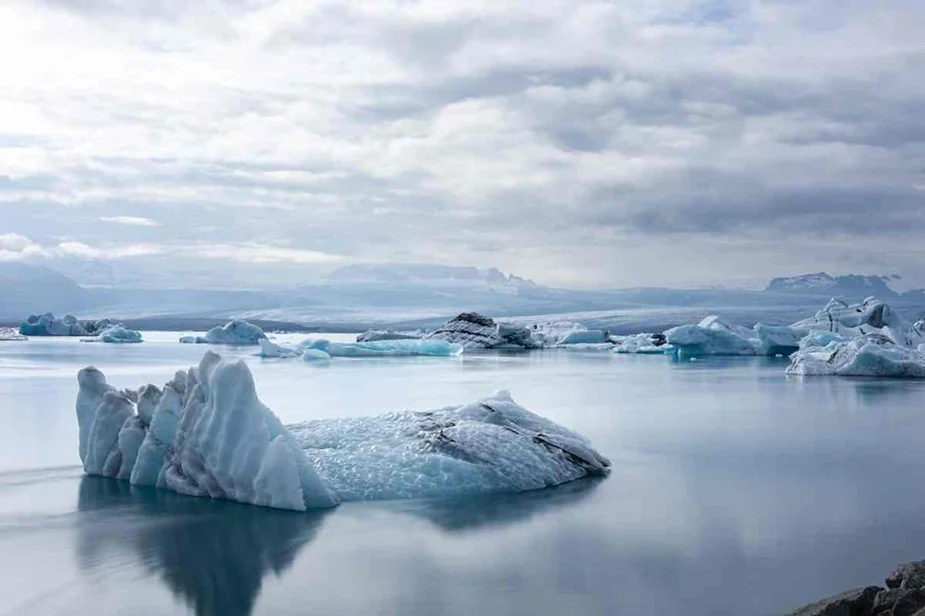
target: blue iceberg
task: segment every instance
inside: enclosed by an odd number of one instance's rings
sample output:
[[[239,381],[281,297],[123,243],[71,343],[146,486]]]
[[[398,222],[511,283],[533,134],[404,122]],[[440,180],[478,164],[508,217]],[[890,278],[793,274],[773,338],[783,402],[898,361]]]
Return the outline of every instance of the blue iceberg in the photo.
[[[180,338],[180,343],[195,344],[216,344],[240,346],[257,346],[262,339],[266,339],[266,335],[260,327],[243,320],[233,320],[222,326],[218,326],[211,329],[203,336],[185,336]]]
[[[194,496],[227,499],[256,505],[295,510],[329,507],[346,500],[403,498],[533,490],[609,472],[610,462],[594,450],[587,439],[517,405],[506,391],[469,404],[423,412],[391,413],[377,417],[310,421],[286,426],[258,399],[252,374],[243,361],[226,361],[208,351],[198,366],[177,373],[162,389],[149,385],[137,390],[119,391],[107,383],[104,374],[91,366],[80,371],[76,411],[79,429],[79,452],[85,473],[118,478]]]

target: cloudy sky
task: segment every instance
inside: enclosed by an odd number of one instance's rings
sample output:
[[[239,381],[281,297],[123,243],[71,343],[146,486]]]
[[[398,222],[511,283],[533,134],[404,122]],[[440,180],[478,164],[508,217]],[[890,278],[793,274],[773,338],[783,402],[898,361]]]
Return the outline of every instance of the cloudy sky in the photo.
[[[921,0],[715,0],[346,2],[130,0],[6,0],[0,11],[0,260],[106,262],[139,271],[262,271],[265,279],[311,277],[352,262],[422,262],[499,267],[550,284],[573,287],[734,283],[825,269],[835,273],[900,273],[911,284],[925,285],[925,8]]]

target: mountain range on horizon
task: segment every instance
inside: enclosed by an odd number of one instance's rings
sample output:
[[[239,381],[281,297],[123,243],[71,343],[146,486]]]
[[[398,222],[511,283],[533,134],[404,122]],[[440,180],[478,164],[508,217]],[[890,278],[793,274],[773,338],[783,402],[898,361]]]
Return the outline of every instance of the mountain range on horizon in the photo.
[[[164,318],[221,320],[232,316],[292,323],[346,326],[353,324],[433,322],[463,311],[477,311],[500,317],[592,313],[635,312],[641,315],[667,309],[690,309],[692,314],[722,311],[727,308],[759,315],[762,310],[801,310],[822,305],[829,297],[840,296],[856,301],[872,295],[906,307],[925,308],[925,290],[898,292],[889,287],[897,276],[816,273],[774,278],[763,290],[727,288],[691,289],[648,287],[591,291],[550,288],[498,269],[428,264],[377,264],[351,265],[334,270],[323,282],[273,290],[247,289],[151,289],[117,285],[106,287],[81,286],[70,277],[44,266],[15,262],[0,262],[0,319],[10,325],[32,313],[51,312],[124,319]]]

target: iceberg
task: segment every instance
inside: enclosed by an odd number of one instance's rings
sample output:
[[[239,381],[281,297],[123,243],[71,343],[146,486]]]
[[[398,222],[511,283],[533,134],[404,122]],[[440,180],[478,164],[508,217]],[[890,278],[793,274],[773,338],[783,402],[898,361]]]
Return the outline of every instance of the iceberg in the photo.
[[[108,319],[103,319],[98,321],[90,320],[81,321],[70,314],[58,320],[51,312],[40,315],[30,315],[27,320],[20,325],[19,331],[22,336],[82,336],[95,335],[114,324]]]
[[[441,340],[461,345],[465,350],[474,349],[520,350],[540,348],[542,345],[535,340],[528,328],[502,323],[497,323],[491,319],[475,313],[462,313],[435,330],[425,335],[423,339],[432,340]]]
[[[276,344],[267,338],[262,338],[258,341],[260,348],[259,356],[267,358],[294,358],[301,356],[301,350],[299,349]]]
[[[22,334],[17,330],[12,328],[7,328],[3,327],[5,328],[0,328],[0,341],[24,341],[28,340],[28,337]]]
[[[141,332],[136,330],[127,329],[122,324],[111,326],[99,333],[96,339],[105,343],[114,343],[118,344],[129,343],[139,343],[143,342],[143,338]]]
[[[423,412],[391,413],[377,417],[309,421],[286,426],[258,399],[252,374],[243,361],[224,361],[210,350],[197,367],[178,372],[162,389],[149,384],[137,390],[118,390],[107,383],[104,374],[92,366],[79,371],[76,410],[79,429],[78,449],[85,473],[124,479],[135,485],[150,485],[188,495],[232,500],[257,505],[302,511],[333,506],[344,500],[402,498],[532,490],[565,483],[588,475],[607,475],[611,463],[594,450],[587,439],[517,405],[506,391],[469,404]]]
[[[667,342],[676,347],[676,354],[680,356],[715,355],[789,355],[807,346],[823,346],[834,340],[845,340],[874,334],[885,337],[900,346],[913,348],[925,343],[925,327],[909,324],[885,303],[870,296],[858,304],[850,305],[838,298],[831,299],[825,307],[810,317],[787,326],[775,326],[759,323],[750,329],[732,325],[715,316],[708,317],[696,325],[685,325],[666,330],[665,335]],[[807,336],[812,336],[812,344],[803,342]]]
[[[925,354],[919,348],[912,348],[898,344],[888,337],[877,333],[872,333],[849,339],[832,339],[822,346],[826,339],[818,336],[814,333],[807,336],[802,347],[791,358],[791,363],[787,369],[787,374],[805,376],[847,376],[870,377],[925,378]]]
[[[417,332],[398,332],[388,329],[384,330],[370,330],[358,335],[356,339],[357,342],[371,342],[393,340],[417,339],[422,337],[422,334]]]
[[[616,338],[613,352],[623,354],[666,354],[674,351],[674,347],[668,343],[664,334],[658,333],[641,333],[639,334],[621,337]]]
[[[876,334],[884,336],[901,346],[914,347],[925,342],[925,331],[916,324],[909,324],[886,303],[873,297],[868,297],[860,303],[851,305],[838,298],[831,299],[824,308],[816,312],[813,317],[794,323],[791,327],[804,330],[818,330],[828,332],[849,338],[861,337],[870,334]]]
[[[260,327],[243,320],[233,320],[222,326],[218,326],[211,329],[203,336],[185,336],[180,338],[180,342],[188,344],[216,344],[242,346],[257,346],[260,340],[267,337]]]
[[[730,324],[714,315],[705,318],[698,325],[684,325],[672,328],[664,332],[666,342],[674,347],[676,354],[680,357],[711,355],[758,355],[758,348],[757,341],[752,338],[754,332],[746,328]]]

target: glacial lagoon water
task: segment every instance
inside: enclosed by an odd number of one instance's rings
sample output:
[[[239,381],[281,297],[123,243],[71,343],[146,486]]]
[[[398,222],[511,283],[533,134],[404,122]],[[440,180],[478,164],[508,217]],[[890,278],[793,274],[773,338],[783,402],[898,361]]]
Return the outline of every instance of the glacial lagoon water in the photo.
[[[925,490],[918,478],[925,463],[925,383],[886,380],[798,379],[784,376],[785,359],[722,358],[676,363],[665,357],[565,351],[470,355],[452,358],[338,359],[325,363],[259,359],[253,349],[215,349],[224,354],[245,357],[254,372],[260,397],[286,423],[311,418],[370,415],[391,410],[424,409],[469,401],[506,387],[523,406],[587,435],[614,464],[611,476],[537,492],[474,498],[346,503],[330,511],[302,514],[192,498],[81,475],[77,457],[76,370],[93,363],[118,387],[165,382],[176,369],[197,363],[207,346],[177,344],[177,333],[145,332],[145,344],[118,346],[59,339],[0,342],[0,614],[452,614],[779,614],[826,595],[879,581],[900,561],[925,558]]]

